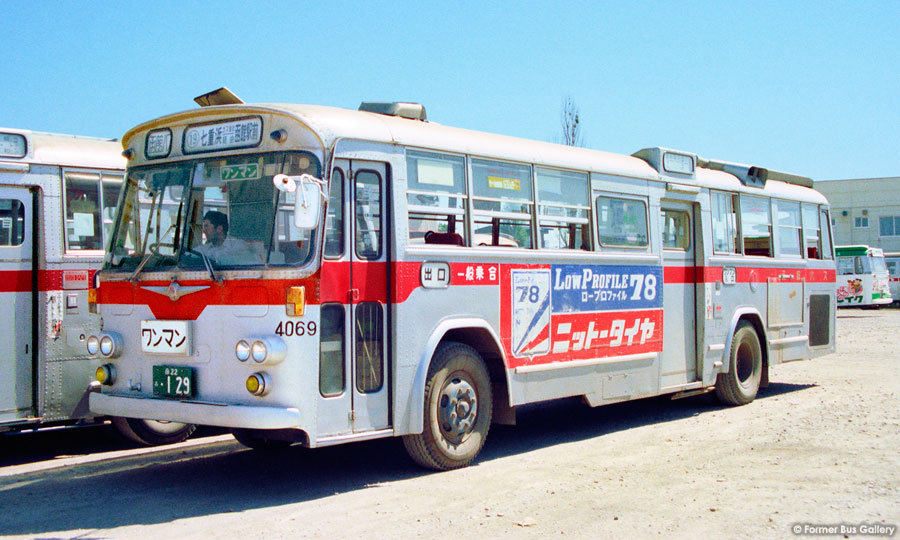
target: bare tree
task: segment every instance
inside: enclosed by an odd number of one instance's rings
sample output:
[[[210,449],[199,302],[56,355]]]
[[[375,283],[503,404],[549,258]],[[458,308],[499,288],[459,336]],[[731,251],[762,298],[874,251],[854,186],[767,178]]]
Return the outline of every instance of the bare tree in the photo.
[[[582,146],[583,142],[581,131],[580,117],[578,108],[571,96],[567,96],[564,101],[561,116],[561,125],[563,133],[562,140],[563,144],[570,146]]]

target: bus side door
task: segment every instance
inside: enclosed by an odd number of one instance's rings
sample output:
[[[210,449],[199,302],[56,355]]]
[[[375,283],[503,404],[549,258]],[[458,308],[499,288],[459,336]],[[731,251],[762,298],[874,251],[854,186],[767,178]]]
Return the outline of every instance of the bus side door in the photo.
[[[36,291],[33,286],[33,274],[36,270],[33,252],[34,195],[27,189],[19,187],[0,187],[0,321],[4,322],[0,342],[0,423],[14,422],[32,416],[34,406],[34,345],[32,319]]]
[[[664,304],[663,349],[660,383],[660,389],[686,384],[698,380],[696,353],[696,251],[694,230],[696,213],[694,204],[663,200],[661,204],[660,219],[662,242],[665,286],[663,300]]]

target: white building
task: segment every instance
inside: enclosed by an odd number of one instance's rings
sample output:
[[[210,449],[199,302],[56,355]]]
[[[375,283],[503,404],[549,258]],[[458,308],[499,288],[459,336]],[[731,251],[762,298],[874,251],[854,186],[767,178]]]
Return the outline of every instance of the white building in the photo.
[[[831,205],[835,245],[862,244],[881,248],[886,252],[900,252],[900,177],[836,180],[815,182],[815,188],[827,197]]]

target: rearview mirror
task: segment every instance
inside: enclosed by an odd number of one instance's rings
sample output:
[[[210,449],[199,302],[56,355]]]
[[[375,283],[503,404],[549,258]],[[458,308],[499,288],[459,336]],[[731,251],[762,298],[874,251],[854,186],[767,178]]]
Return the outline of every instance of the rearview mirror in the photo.
[[[308,230],[316,228],[319,222],[323,196],[324,181],[307,174],[296,176],[291,176],[279,174],[272,177],[275,188],[282,192],[295,194],[294,211],[294,226],[302,230]]]

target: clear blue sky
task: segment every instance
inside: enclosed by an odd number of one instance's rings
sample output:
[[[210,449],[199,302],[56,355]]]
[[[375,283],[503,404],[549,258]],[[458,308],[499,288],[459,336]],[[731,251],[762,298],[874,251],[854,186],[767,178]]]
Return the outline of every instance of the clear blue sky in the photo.
[[[642,147],[663,146],[696,152],[704,157],[741,162],[823,179],[900,176],[900,1],[604,2],[478,2],[456,1],[426,2],[177,1],[63,2],[0,0],[0,126],[118,138],[131,126],[164,114],[194,107],[193,97],[224,85],[248,102],[297,102],[356,108],[361,101],[416,101],[425,104],[429,119],[443,124],[543,140],[558,138],[562,100],[570,94],[581,110],[585,146],[629,155]]]

